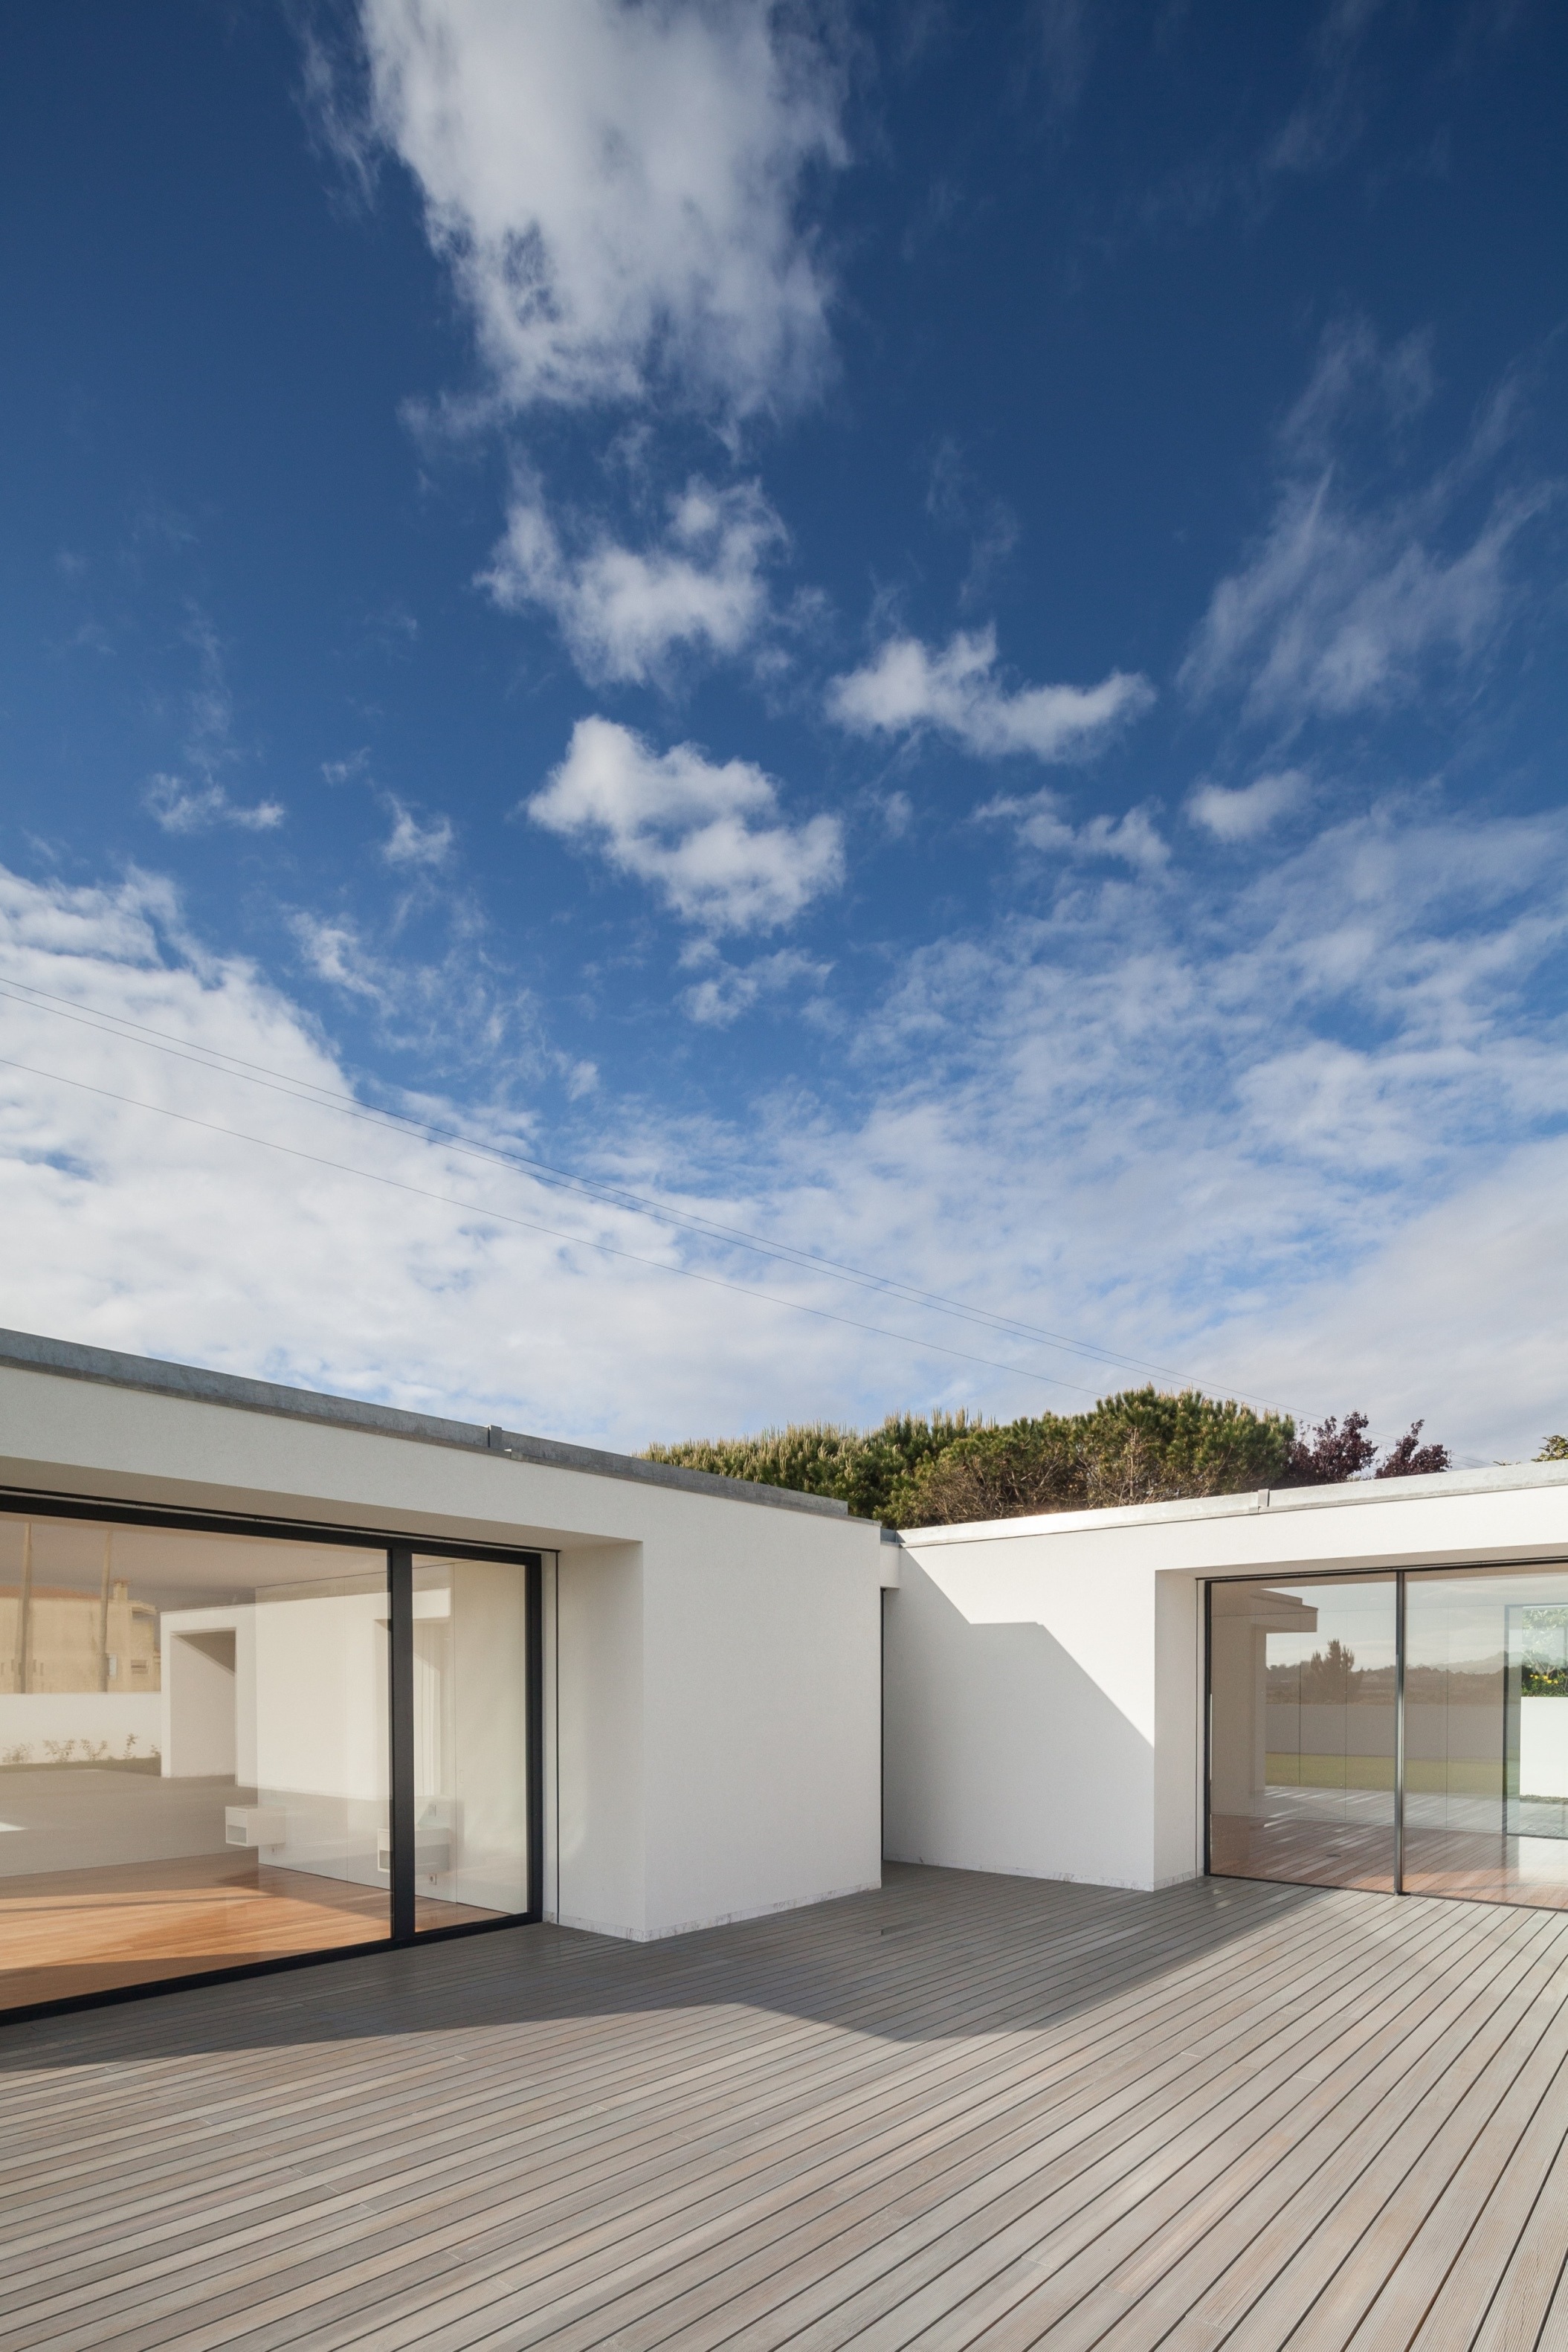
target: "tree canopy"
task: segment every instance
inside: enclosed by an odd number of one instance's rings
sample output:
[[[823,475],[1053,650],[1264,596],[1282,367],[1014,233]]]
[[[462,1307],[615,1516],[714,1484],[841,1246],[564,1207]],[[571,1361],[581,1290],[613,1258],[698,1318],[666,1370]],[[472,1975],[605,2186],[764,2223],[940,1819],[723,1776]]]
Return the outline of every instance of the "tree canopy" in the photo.
[[[832,1423],[793,1424],[743,1437],[651,1445],[644,1457],[716,1475],[837,1497],[857,1514],[896,1527],[928,1526],[1342,1480],[1414,1475],[1449,1466],[1446,1447],[1420,1444],[1420,1421],[1377,1464],[1364,1413],[1330,1419],[1299,1436],[1292,1418],[1190,1390],[1169,1393],[1150,1385],[1105,1398],[1081,1414],[1025,1417],[1002,1424],[972,1420],[964,1412],[893,1415],[869,1432]]]

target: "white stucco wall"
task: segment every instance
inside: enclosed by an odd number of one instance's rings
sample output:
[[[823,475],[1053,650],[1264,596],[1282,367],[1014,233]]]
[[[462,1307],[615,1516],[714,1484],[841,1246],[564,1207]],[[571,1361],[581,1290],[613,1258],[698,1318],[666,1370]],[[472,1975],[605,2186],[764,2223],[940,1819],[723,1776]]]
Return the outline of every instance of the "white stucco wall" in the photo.
[[[1568,1559],[1568,1467],[1532,1466],[910,1532],[885,1615],[884,1848],[889,1858],[1152,1889],[1198,1874],[1202,1853],[1202,1591],[1207,1577]]]
[[[788,1517],[757,1510],[735,1531],[708,1519],[679,1543],[651,1539],[643,1545],[645,1612],[643,1712],[648,1916],[665,1930],[838,1895],[881,1883],[879,1531],[844,1530],[857,1544],[852,1568],[833,1544],[800,1545]]]
[[[885,1650],[885,1849],[889,1858],[1145,1888],[1193,1874],[1197,1826],[1197,1582],[1193,1577],[1161,1578],[1137,1556],[1103,1560],[1089,1574],[1050,1538],[998,1536],[989,1542],[910,1543],[887,1609]]]
[[[558,1645],[546,1657],[547,1682],[554,1675],[556,1805],[554,1821],[547,1817],[547,1841],[559,1831],[559,1852],[546,1874],[556,1883],[561,1923],[623,1936],[640,1936],[652,1928],[646,1892],[644,1681],[644,1595],[641,1544],[622,1543],[578,1549],[561,1556],[558,1583]]]
[[[638,1938],[808,1902],[877,1883],[880,1874],[880,1530],[846,1517],[523,1458],[0,1363],[0,1485],[181,1509],[245,1513],[444,1543],[480,1543],[553,1552],[546,1600],[546,1876],[547,1907],[580,1927]]]

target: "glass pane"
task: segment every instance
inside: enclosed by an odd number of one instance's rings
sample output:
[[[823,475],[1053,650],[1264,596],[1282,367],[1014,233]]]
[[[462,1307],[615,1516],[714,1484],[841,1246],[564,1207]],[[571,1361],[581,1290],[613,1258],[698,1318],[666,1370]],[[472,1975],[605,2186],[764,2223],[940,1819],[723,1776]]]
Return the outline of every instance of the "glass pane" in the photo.
[[[1412,1573],[1406,1582],[1405,1885],[1406,1890],[1568,1908],[1568,1570],[1504,1570]]]
[[[528,1907],[528,1811],[527,1698],[527,1570],[517,1563],[419,1559],[413,1574],[416,1928],[422,1931]]]
[[[384,1552],[0,1514],[0,2008],[383,1937],[391,1929],[388,1856],[389,1617]]]
[[[1211,1593],[1211,1759],[1210,1865],[1215,1874],[1393,1890],[1395,1845],[1396,1586],[1393,1577],[1214,1584]]]

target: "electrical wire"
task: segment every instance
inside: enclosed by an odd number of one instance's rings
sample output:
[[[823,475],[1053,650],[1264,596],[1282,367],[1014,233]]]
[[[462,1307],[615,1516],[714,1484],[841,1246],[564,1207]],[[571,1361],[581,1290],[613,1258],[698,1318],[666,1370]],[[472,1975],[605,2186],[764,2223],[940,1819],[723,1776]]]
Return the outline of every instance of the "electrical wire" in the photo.
[[[925,1353],[935,1353],[998,1370],[1041,1386],[1071,1389],[1080,1394],[1096,1394],[1095,1389],[866,1322],[683,1265],[668,1264],[585,1235],[573,1234],[482,1204],[469,1202],[374,1171],[355,1167],[272,1139],[255,1135],[2,1055],[0,1066],[235,1140],[462,1211],[466,1215],[517,1227],[631,1263],[898,1342]]]
[[[1044,1345],[1106,1366],[1153,1373],[1199,1388],[1216,1385],[1209,1379],[1147,1360],[1138,1359],[911,1286],[690,1212],[676,1212],[643,1194],[559,1168],[518,1150],[483,1142],[436,1124],[385,1109],[211,1047],[196,1045],[131,1019],[56,996],[7,975],[0,981],[0,996],[107,1035],[149,1044],[159,1052],[369,1125],[434,1141],[459,1154],[522,1171],[543,1184],[575,1192],[597,1202],[631,1211],[696,1238],[733,1244],[779,1264],[813,1272],[1009,1337]],[[1276,1402],[1229,1389],[1239,1400],[1283,1412],[1291,1409]],[[1087,1394],[1085,1384],[1062,1380],[1054,1383]],[[237,1130],[214,1125],[214,1131],[254,1141]],[[57,1073],[37,1071],[33,1074],[78,1085]],[[747,1285],[737,1285],[748,1296],[768,1297]],[[159,1106],[137,1102],[136,1107],[156,1111]],[[639,1258],[636,1262],[660,1266],[658,1260]],[[557,1230],[540,1225],[531,1229],[552,1234]]]

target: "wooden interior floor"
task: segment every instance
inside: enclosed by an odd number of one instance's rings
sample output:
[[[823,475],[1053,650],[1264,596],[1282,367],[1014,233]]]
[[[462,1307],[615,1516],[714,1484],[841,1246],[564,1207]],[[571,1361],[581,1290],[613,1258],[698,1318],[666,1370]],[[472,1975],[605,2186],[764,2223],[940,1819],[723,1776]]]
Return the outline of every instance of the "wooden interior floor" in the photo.
[[[532,1927],[0,2031],[0,2286],[6,2352],[487,2352],[826,2347],[1151,2352],[1153,2347],[1508,2352],[1568,2346],[1568,1917],[1554,1912],[1212,1880],[1152,1896],[894,1867],[883,1893],[642,1948]]]
[[[261,1864],[255,1854],[240,1850],[89,1869],[0,1878],[0,2010],[377,1939],[389,1933],[389,1898],[379,1889]],[[422,1929],[484,1918],[471,1908],[425,1899],[416,1905],[416,1926]]]
[[[1255,1820],[1218,1814],[1211,1819],[1211,1862],[1218,1874],[1387,1892],[1394,1891],[1394,1829],[1292,1819]],[[1568,1842],[1407,1826],[1405,1836],[1403,1877],[1406,1893],[1568,1910]]]

